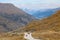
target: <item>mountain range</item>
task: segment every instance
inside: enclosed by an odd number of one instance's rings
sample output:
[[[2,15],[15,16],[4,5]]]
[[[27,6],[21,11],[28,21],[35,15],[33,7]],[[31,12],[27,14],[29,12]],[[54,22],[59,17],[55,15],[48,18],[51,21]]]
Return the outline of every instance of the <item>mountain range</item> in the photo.
[[[60,8],[48,9],[33,9],[23,8],[23,10],[30,14],[39,19],[42,19],[48,17],[52,15],[58,10],[60,10]]]
[[[36,18],[29,14],[18,8],[12,4],[8,3],[0,3],[0,33],[3,32],[7,32],[15,30],[26,25],[33,20],[37,19]]]
[[[42,20],[36,20],[35,16],[32,16],[32,12],[31,15],[26,12],[25,12],[22,10],[13,5],[13,4],[10,4],[10,3],[0,3],[0,40],[27,40],[24,38],[24,33],[27,32],[29,34],[31,31],[33,38],[41,39],[41,40],[60,40],[60,9],[58,8],[57,9],[53,9],[53,10],[51,9],[51,10],[49,9],[48,10],[41,10],[42,11],[38,10],[38,11],[32,11],[34,14],[33,15],[37,15],[36,17],[38,17],[38,19],[42,19]],[[43,17],[38,17],[38,16],[41,16],[42,15]],[[46,19],[45,17],[47,17]],[[37,14],[34,13],[37,13]],[[57,11],[57,10],[59,10]],[[28,11],[28,10],[27,10]],[[30,13],[30,12],[29,13]],[[41,13],[41,14],[40,13]],[[43,19],[42,19],[43,18]]]
[[[45,18],[42,20],[35,20],[29,23],[29,24],[22,28],[20,28],[14,31],[6,33],[0,34],[0,39],[2,40],[6,40],[4,39],[9,40],[27,40],[24,38],[24,34],[26,31],[29,35],[30,32],[31,34],[33,37],[33,38],[37,39],[46,40],[60,40],[60,11],[57,11],[56,13],[52,15],[47,18]]]

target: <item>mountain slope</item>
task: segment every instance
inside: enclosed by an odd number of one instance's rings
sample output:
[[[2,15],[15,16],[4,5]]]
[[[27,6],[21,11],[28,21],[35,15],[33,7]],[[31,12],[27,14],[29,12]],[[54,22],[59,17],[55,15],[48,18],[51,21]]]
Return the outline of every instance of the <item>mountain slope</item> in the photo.
[[[1,29],[0,27],[0,32],[4,32],[11,31],[15,30],[23,26],[24,26],[30,22],[31,21],[36,19],[33,17],[33,16],[26,13],[20,9],[16,7],[12,4],[8,3],[0,3],[0,25]]]
[[[37,32],[42,31],[49,31],[47,30],[54,31],[58,31],[56,32],[60,31],[60,10],[58,11],[53,15],[49,17],[42,20],[40,20],[34,21],[29,24],[25,27],[21,29],[16,31],[19,32],[21,30],[24,32],[25,31],[33,31],[34,32],[39,31]]]

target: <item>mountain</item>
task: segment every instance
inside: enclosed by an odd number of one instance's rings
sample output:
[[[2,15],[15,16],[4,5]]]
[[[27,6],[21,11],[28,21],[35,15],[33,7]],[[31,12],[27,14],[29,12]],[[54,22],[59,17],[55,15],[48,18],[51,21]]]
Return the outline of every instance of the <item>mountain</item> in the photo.
[[[30,14],[39,19],[42,19],[48,17],[52,15],[58,10],[60,10],[60,8],[50,9],[28,9],[27,8],[23,9],[23,10]]]
[[[0,3],[0,33],[3,32],[7,32],[15,30],[23,26],[24,26],[33,20],[37,19],[36,18],[29,14],[18,8],[12,4],[8,3]]]
[[[26,40],[24,37],[24,33],[27,32],[29,34],[31,31],[33,38],[43,40],[60,40],[60,11],[59,11],[57,12],[51,16],[42,20],[39,20],[33,21],[25,27],[21,28],[23,29],[18,29],[12,32],[4,33],[0,35],[0,39],[2,40],[6,40],[4,39],[9,40]],[[21,33],[21,31],[22,31],[22,32]]]
[[[60,32],[60,10],[58,11],[54,14],[51,16],[42,20],[39,20],[33,21],[25,27],[21,29],[19,29],[15,32],[18,32],[22,30],[24,32],[28,32],[29,31],[34,32],[39,31],[37,32],[49,31],[50,30],[51,31]]]

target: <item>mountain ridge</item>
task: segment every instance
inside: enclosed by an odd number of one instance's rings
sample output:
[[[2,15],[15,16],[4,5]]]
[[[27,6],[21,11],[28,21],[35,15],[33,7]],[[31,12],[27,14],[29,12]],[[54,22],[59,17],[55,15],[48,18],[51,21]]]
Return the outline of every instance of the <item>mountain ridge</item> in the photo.
[[[0,3],[0,26],[1,28],[0,32],[5,32],[9,31],[7,32],[15,30],[26,25],[33,20],[37,19],[36,18],[29,14],[18,8],[12,4],[8,3],[4,4],[6,3]],[[4,25],[6,26],[3,26]],[[6,27],[6,28],[5,29],[5,27]]]

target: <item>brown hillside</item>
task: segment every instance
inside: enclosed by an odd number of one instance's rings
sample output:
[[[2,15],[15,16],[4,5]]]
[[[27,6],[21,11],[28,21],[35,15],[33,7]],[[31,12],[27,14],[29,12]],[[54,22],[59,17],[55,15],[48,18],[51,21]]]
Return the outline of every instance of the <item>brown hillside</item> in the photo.
[[[49,17],[42,20],[40,20],[34,21],[27,25],[25,28],[21,29],[23,31],[47,31],[45,30],[49,31],[48,30],[56,31],[60,31],[60,10],[56,12],[57,13]],[[19,31],[20,31],[20,30],[19,29]]]

